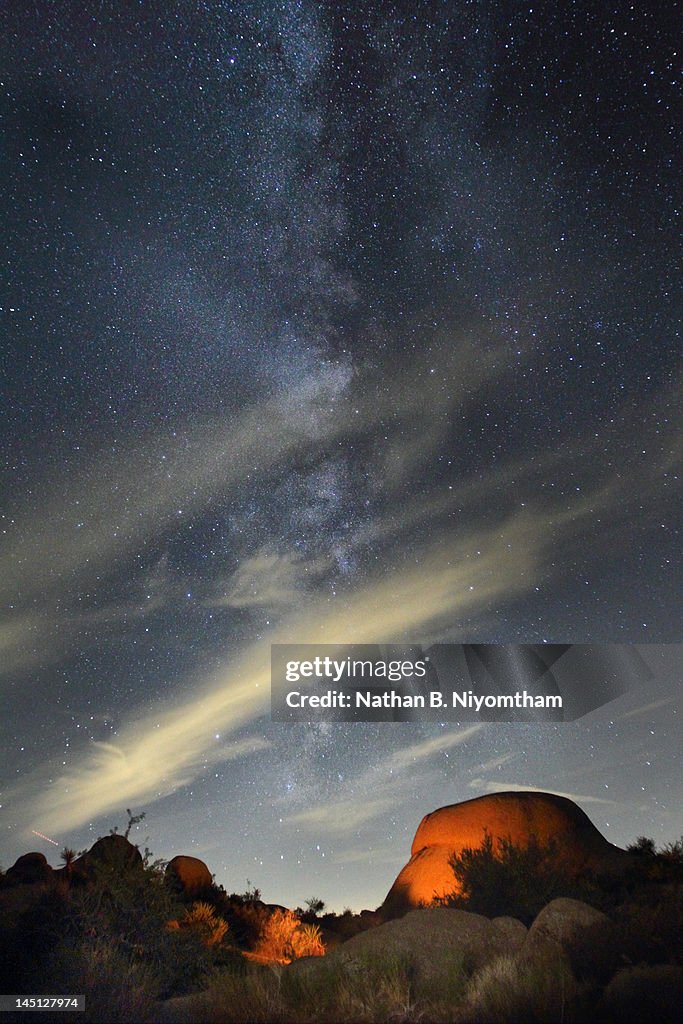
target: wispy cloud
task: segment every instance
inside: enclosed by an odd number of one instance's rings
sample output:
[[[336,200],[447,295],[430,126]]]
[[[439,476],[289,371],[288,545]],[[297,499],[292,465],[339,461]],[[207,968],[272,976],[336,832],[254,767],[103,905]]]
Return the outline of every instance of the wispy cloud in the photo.
[[[202,774],[208,759],[231,756],[227,747],[216,747],[211,737],[218,730],[224,742],[270,710],[270,642],[333,643],[392,641],[410,634],[419,641],[422,630],[451,627],[458,618],[501,596],[524,591],[535,579],[537,526],[526,512],[509,520],[495,531],[454,542],[442,537],[423,549],[418,559],[404,560],[363,587],[340,596],[336,602],[322,606],[314,599],[265,639],[233,655],[231,668],[205,681],[191,683],[192,698],[169,698],[170,707],[159,713],[140,713],[118,731],[115,752],[101,747],[82,751],[67,772],[61,773],[47,790],[39,785],[23,802],[47,829],[71,827],[100,816],[124,804],[143,806]],[[426,760],[432,749],[431,742],[399,757]],[[452,734],[452,745],[463,741],[463,734]],[[473,736],[479,724],[464,732]],[[239,745],[236,754],[246,753],[246,747]]]
[[[185,694],[170,695],[161,713],[138,707],[118,730],[115,748],[87,747],[75,752],[68,770],[58,773],[47,764],[15,792],[32,817],[48,828],[72,827],[127,804],[141,806],[199,776],[211,760],[248,755],[250,748],[240,734],[269,710],[270,642],[369,643],[450,638],[475,617],[483,618],[550,577],[556,549],[580,544],[599,518],[612,525],[624,498],[624,483],[614,472],[557,503],[518,500],[519,480],[534,481],[534,459],[504,467],[418,500],[406,494],[402,503],[348,534],[349,548],[378,544],[384,547],[376,574],[337,582],[335,596],[305,586],[306,571],[314,578],[326,569],[317,555],[312,561],[263,547],[255,549],[228,584],[223,601],[232,608],[278,606],[282,614],[276,629],[249,647],[230,649],[230,666],[210,677],[186,679]],[[77,580],[109,572],[153,537],[160,538],[215,502],[216,493],[239,493],[257,469],[261,476],[280,471],[286,459],[305,459],[323,445],[382,435],[395,445],[467,400],[471,391],[501,380],[494,356],[477,366],[475,348],[454,344],[452,355],[441,355],[457,382],[448,396],[437,393],[427,409],[418,381],[426,365],[394,378],[387,366],[387,394],[328,368],[304,384],[298,401],[268,399],[229,419],[196,425],[181,437],[142,439],[135,452],[88,463],[88,468],[46,488],[45,510],[26,514],[0,557],[0,593],[22,593],[24,604],[73,594]],[[0,640],[9,660],[26,656],[44,619],[20,610],[0,630]],[[412,763],[426,766],[446,743],[459,744],[463,733],[422,742],[395,756],[396,774]],[[474,514],[453,520],[458,509],[476,510],[488,495],[501,488],[515,497],[485,528]],[[174,590],[163,563],[152,601],[167,601]],[[85,610],[101,626],[117,608]],[[410,447],[404,477],[420,454]],[[132,614],[143,614],[136,598],[129,607]],[[425,522],[431,523],[430,540],[423,539]],[[219,746],[211,739],[216,730],[224,737]],[[611,802],[585,796],[583,802]],[[394,799],[388,789],[378,799]]]
[[[490,793],[503,792],[507,791],[552,793],[558,796],[567,798],[579,804],[596,804],[612,806],[618,806],[617,801],[591,795],[570,793],[558,790],[551,787],[540,787],[511,783],[487,781],[480,779],[473,779],[469,784],[471,788],[484,789]]]
[[[323,829],[327,832],[345,834],[378,817],[394,805],[394,799],[389,796],[359,800],[352,798],[322,803],[314,807],[300,811],[290,816],[288,820],[290,824],[304,825],[314,829]]]
[[[45,617],[35,613],[28,614],[8,616],[4,622],[0,624],[0,676],[18,672],[23,672],[48,659],[41,642],[45,634]]]
[[[207,602],[214,607],[251,608],[263,608],[270,609],[289,608],[295,600],[302,600],[311,584],[318,579],[324,565],[316,566],[305,560],[301,554],[293,552],[280,553],[268,544],[243,562],[226,583],[222,595]]]
[[[313,806],[288,816],[287,823],[315,830],[324,826],[337,834],[347,835],[389,810],[401,808],[418,785],[415,773],[406,771],[410,766],[416,769],[426,789],[436,756],[463,744],[470,740],[484,728],[484,724],[478,723],[472,726],[442,734],[435,738],[424,740],[392,753],[347,781],[345,794],[334,800],[325,799]]]
[[[678,703],[678,697],[670,697],[658,700],[628,711],[617,717],[615,720],[622,721],[635,717],[646,715],[655,710],[673,703]]]
[[[394,846],[388,844],[380,848],[370,845],[362,848],[348,849],[335,852],[332,858],[333,862],[341,865],[383,862],[389,864],[396,859],[400,860],[404,855],[404,851],[398,849]]]
[[[387,761],[388,766],[398,769],[423,762],[438,754],[452,749],[466,742],[483,729],[483,724],[479,723],[454,732],[442,733],[435,737],[410,746],[397,751],[390,756]]]
[[[488,772],[499,768],[513,760],[519,755],[515,752],[512,752],[494,757],[481,764],[474,768],[474,771],[479,772]]]

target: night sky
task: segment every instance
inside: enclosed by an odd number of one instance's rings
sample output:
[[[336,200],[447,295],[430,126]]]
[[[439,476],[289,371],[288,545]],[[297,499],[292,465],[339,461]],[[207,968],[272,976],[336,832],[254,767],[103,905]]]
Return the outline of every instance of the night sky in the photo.
[[[679,695],[682,635],[678,522],[681,382],[679,310],[680,68],[672,6],[655,4],[276,0],[221,2],[35,0],[4,5],[0,20],[2,359],[0,593],[1,759],[0,864],[38,848],[56,865],[63,845],[81,849],[126,820],[125,807],[147,815],[132,837],[166,859],[183,852],[203,858],[229,892],[257,885],[266,899],[294,906],[315,895],[337,909],[378,905],[406,858],[419,819],[438,806],[508,787],[540,788],[571,795],[611,841],[624,844],[645,833],[664,843],[682,834]],[[439,642],[645,644],[654,679],[573,724],[395,723],[290,725],[270,723],[270,642]]]

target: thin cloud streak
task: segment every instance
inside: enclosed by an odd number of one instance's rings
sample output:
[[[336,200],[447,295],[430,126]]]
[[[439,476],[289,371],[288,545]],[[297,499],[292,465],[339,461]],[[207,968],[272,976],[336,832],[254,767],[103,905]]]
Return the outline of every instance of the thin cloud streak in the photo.
[[[279,470],[291,458],[300,459],[328,443],[372,435],[379,426],[386,431],[385,420],[392,423],[397,438],[410,429],[419,437],[434,423],[434,404],[427,409],[415,381],[418,368],[396,376],[387,371],[388,388],[379,399],[371,379],[358,379],[348,393],[339,394],[337,368],[328,363],[302,379],[297,393],[257,403],[233,418],[189,426],[184,434],[152,435],[136,441],[135,447],[114,456],[92,457],[90,471],[73,470],[65,477],[43,484],[41,511],[14,508],[14,521],[27,524],[21,529],[15,528],[0,554],[0,594],[12,599],[22,592],[25,601],[32,595],[59,590],[66,578],[75,574],[95,575],[141,547],[147,539],[183,524],[215,502],[215,495],[238,492],[252,476],[255,466],[262,477]],[[477,391],[499,373],[494,356],[480,357],[472,343],[457,341],[441,354],[443,371],[462,383],[438,400],[443,412],[473,401]],[[402,411],[399,419],[394,418],[397,407]],[[467,365],[469,376],[462,374],[463,365]]]
[[[394,799],[389,796],[372,799],[357,800],[352,798],[323,803],[290,816],[288,820],[289,824],[304,825],[315,830],[323,827],[327,832],[343,834],[355,829],[378,817],[394,805]]]
[[[126,802],[140,806],[198,777],[209,758],[217,757],[209,740],[215,729],[231,736],[268,712],[270,679],[269,642],[333,643],[402,641],[407,636],[419,643],[424,635],[448,637],[458,630],[459,623],[527,592],[548,573],[549,552],[559,543],[568,543],[582,534],[583,522],[608,507],[614,495],[612,485],[603,485],[595,494],[587,493],[575,504],[554,514],[526,507],[487,530],[462,531],[456,540],[446,530],[423,549],[395,550],[393,565],[387,563],[383,572],[360,589],[339,590],[337,599],[322,608],[314,593],[300,614],[283,621],[268,639],[235,654],[236,667],[192,686],[193,700],[182,700],[160,715],[144,714],[118,732],[118,745],[126,756],[122,759],[101,750],[82,753],[76,764],[45,791],[32,795],[29,805],[47,826],[72,826],[98,817]]]
[[[360,590],[339,597],[339,602],[322,611],[315,600],[300,616],[293,617],[266,639],[235,656],[235,667],[191,688],[194,695],[162,713],[144,714],[118,731],[117,744],[124,757],[98,749],[80,756],[78,764],[28,801],[34,819],[43,821],[47,827],[72,827],[97,818],[128,802],[140,807],[199,777],[208,759],[231,756],[216,753],[210,737],[218,730],[227,738],[268,712],[270,692],[270,643],[291,641],[292,636],[302,643],[390,642],[412,634],[418,641],[422,631],[436,627],[452,629],[460,616],[471,615],[488,602],[522,592],[533,585],[543,555],[538,543],[539,526],[527,512],[510,519],[502,528],[455,543],[439,538],[414,562],[401,564]]]
[[[540,787],[510,783],[488,781],[483,784],[483,788],[490,793],[511,791],[520,792],[537,792],[546,793],[550,792],[558,796],[567,798],[578,804],[586,803],[613,806],[619,806],[617,801],[590,795],[569,793],[557,790],[551,787]],[[473,788],[481,788],[484,780],[475,779],[469,784]]]
[[[389,766],[396,769],[408,767],[431,758],[435,755],[458,746],[470,739],[484,728],[483,724],[479,723],[456,732],[445,733],[400,750],[391,755],[387,762]]]
[[[516,754],[518,753],[512,752],[492,758],[477,766],[473,771],[482,772],[487,772],[499,768],[513,760],[520,755]]]
[[[677,697],[671,697],[652,702],[640,707],[631,710],[617,717],[615,721],[623,721],[635,717],[648,714],[653,711],[670,704],[679,702]]]
[[[427,761],[439,752],[459,746],[471,739],[485,727],[482,723],[478,724],[431,739],[419,742],[391,754],[372,767],[347,782],[348,796],[344,795],[333,801],[325,800],[314,806],[295,813],[288,818],[288,824],[308,826],[314,830],[324,824],[339,834],[346,834],[378,816],[386,810],[395,809],[405,803],[405,798],[414,792],[417,782],[415,774],[404,772],[407,767],[417,766],[418,771],[423,770]],[[370,800],[365,796],[368,792],[375,794]],[[423,773],[425,782],[431,770]]]

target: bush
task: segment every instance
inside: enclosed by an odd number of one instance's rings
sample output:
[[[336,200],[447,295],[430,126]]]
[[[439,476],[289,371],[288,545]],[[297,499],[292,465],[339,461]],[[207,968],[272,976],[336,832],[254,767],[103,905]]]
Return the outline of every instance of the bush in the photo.
[[[305,956],[323,956],[325,951],[319,926],[302,924],[299,918],[290,910],[275,909],[264,921],[253,952],[260,958],[284,964]]]
[[[71,1020],[98,1024],[102,1021],[125,1024],[131,1021],[147,1024],[156,1021],[156,1000],[159,993],[158,977],[152,968],[131,955],[124,953],[116,943],[102,938],[85,938],[79,942],[60,945],[55,951],[53,964],[61,991],[86,993],[86,1012],[74,1014]]]
[[[195,901],[190,908],[186,908],[182,920],[174,919],[168,922],[168,927],[174,930],[188,929],[194,931],[202,943],[209,948],[220,944],[228,931],[228,924],[221,918],[217,916],[212,905],[206,902]]]
[[[617,933],[624,960],[631,964],[683,964],[683,891],[680,886],[657,886],[644,889],[617,909],[614,916]]]
[[[490,917],[501,916],[513,916],[528,925],[546,904],[561,895],[591,901],[588,887],[572,880],[563,867],[557,843],[551,841],[543,843],[531,835],[526,846],[515,845],[510,838],[500,837],[495,845],[491,835],[487,832],[480,848],[466,848],[451,857],[450,862],[457,886],[454,892],[437,899],[442,905],[464,909]]]
[[[300,924],[298,928],[294,931],[291,942],[292,946],[293,958],[297,959],[310,956],[325,956],[325,948],[320,927],[313,924]]]
[[[69,903],[67,893],[53,884],[23,886],[3,895],[3,905],[0,917],[0,991],[10,993],[33,992],[37,994],[49,991],[49,983],[46,979],[47,970],[54,951],[63,938]]]

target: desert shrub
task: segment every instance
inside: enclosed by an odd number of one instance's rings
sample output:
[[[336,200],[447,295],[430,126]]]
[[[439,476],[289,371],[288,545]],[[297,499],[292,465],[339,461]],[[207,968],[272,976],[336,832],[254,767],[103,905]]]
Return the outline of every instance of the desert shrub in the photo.
[[[666,869],[669,868],[668,881],[675,881],[676,869],[680,872],[683,868],[683,837],[676,841],[667,843],[662,847],[657,849],[655,842],[652,838],[641,836],[635,841],[627,846],[627,851],[635,856],[646,859],[651,865],[658,863]]]
[[[656,854],[656,848],[654,839],[640,835],[635,841],[626,847],[627,851],[638,856],[644,856],[651,857]]]
[[[503,956],[492,961],[475,974],[469,984],[465,1008],[467,1024],[547,1024],[554,1021],[570,1022],[581,1018],[581,991],[568,966],[561,958],[522,962],[513,957]]]
[[[158,977],[151,967],[121,949],[119,945],[109,939],[86,937],[79,941],[61,945],[55,951],[55,958],[59,966],[59,983],[64,991],[86,993],[86,1012],[74,1014],[73,1020],[98,1024],[103,1021],[113,1024],[134,1021],[145,1024],[156,1020],[156,999],[159,993]]]
[[[672,965],[643,966],[619,971],[606,988],[598,1011],[600,1020],[612,1024],[649,1024],[653,1022],[660,1024],[678,1024],[683,996],[683,969]]]
[[[297,959],[308,956],[325,956],[325,948],[320,927],[313,924],[303,923],[294,931],[291,941],[293,958]]]
[[[680,887],[683,882],[683,840],[666,844],[660,849],[656,848],[654,840],[642,836],[626,848],[631,858],[608,871],[601,873],[596,894],[595,905],[609,914],[622,904],[633,900],[657,902],[664,898],[663,893],[670,887]]]
[[[262,968],[241,974],[232,970],[221,972],[213,976],[207,988],[193,999],[187,1010],[185,1019],[188,1023],[200,1021],[204,1024],[236,1024],[250,1021],[267,1022],[280,1022],[289,1020],[284,1011],[285,1005],[282,997],[280,975],[268,969]]]
[[[466,979],[460,962],[444,964],[444,970],[439,972],[438,983],[422,978],[408,955],[366,952],[358,956],[342,956],[310,966],[308,970],[284,971],[282,989],[291,1020],[305,1019],[305,1007],[314,1007],[314,1019],[331,1022],[395,1022],[452,1020],[465,995]]]
[[[299,918],[290,910],[284,910],[277,908],[264,919],[259,937],[253,951],[261,958],[285,964],[304,956],[323,956],[325,951],[319,926],[302,924]]]
[[[46,977],[53,952],[63,937],[65,919],[69,903],[68,896],[61,887],[51,884],[32,887],[24,886],[5,896],[0,926],[0,991],[44,993],[50,989]]]
[[[319,922],[325,931],[331,932],[337,935],[342,942],[361,932],[376,926],[381,923],[381,919],[373,912],[364,911],[360,914],[355,914],[348,908],[341,914],[328,913],[323,915]]]
[[[154,979],[154,994],[163,997],[184,993],[199,988],[212,966],[210,953],[195,930],[189,929],[182,933],[170,931],[166,925],[175,908],[160,880],[148,878],[131,880],[121,879],[118,884],[101,889],[94,884],[74,891],[66,924],[76,960],[79,956],[90,957],[90,950],[114,948],[129,962],[147,972],[145,977]]]
[[[221,918],[217,916],[215,910],[211,904],[201,901],[195,901],[190,908],[185,909],[183,918],[179,921],[175,918],[167,923],[171,929],[181,930],[186,929],[193,930],[205,946],[212,947],[220,944],[228,931],[228,924]]]
[[[305,903],[308,911],[313,915],[317,917],[322,913],[325,907],[325,902],[318,897],[314,896],[306,900]]]
[[[291,910],[281,910],[277,909],[265,918],[257,941],[254,950],[261,957],[282,963],[290,962],[293,957],[291,945],[293,935],[300,923]]]
[[[625,961],[631,964],[683,964],[683,889],[679,886],[656,886],[643,889],[616,909],[614,919],[619,945]]]
[[[239,947],[245,949],[253,949],[257,942],[269,913],[267,906],[259,901],[245,901],[238,894],[231,894],[218,901],[210,900],[223,918],[228,921],[232,937]]]
[[[153,943],[163,923],[171,917],[178,906],[163,883],[163,876],[156,870],[119,862],[115,854],[105,860],[91,862],[89,883],[71,889],[69,925],[74,932],[113,937],[125,947],[136,951]]]
[[[450,862],[456,882],[455,891],[437,899],[442,905],[460,908],[487,916],[513,916],[528,925],[546,904],[561,895],[585,900],[589,894],[587,886],[571,879],[563,866],[557,843],[550,841],[543,843],[532,835],[526,845],[515,845],[510,838],[500,837],[495,845],[491,834],[486,833],[480,848],[466,848],[451,857]]]
[[[412,967],[406,959],[396,956],[366,957],[349,963],[337,982],[334,1003],[341,1020],[352,1021],[375,1021],[396,1020],[407,1021],[421,1017],[414,994],[413,973]]]

